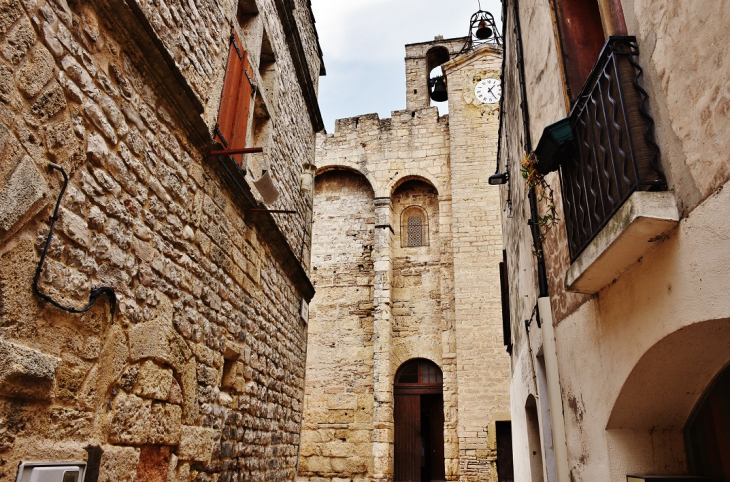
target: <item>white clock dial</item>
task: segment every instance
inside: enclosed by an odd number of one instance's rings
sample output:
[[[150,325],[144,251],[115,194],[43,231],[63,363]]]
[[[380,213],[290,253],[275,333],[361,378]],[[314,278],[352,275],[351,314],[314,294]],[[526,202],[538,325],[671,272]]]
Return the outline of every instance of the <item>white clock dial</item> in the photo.
[[[500,80],[493,78],[488,78],[477,83],[475,87],[475,96],[482,104],[492,104],[498,102],[501,97],[501,89]]]

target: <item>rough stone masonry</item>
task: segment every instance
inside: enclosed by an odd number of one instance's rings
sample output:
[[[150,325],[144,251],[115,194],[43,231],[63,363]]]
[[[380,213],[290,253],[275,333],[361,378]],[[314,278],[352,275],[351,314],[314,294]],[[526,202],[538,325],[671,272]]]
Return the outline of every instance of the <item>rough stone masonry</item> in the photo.
[[[483,79],[500,77],[501,48],[492,44],[458,56],[465,39],[438,39],[406,46],[406,109],[392,112],[392,119],[380,119],[375,113],[336,121],[335,133],[318,135],[312,259],[313,281],[318,291],[311,305],[305,402],[299,480],[311,482],[339,481],[395,481],[398,452],[395,442],[398,420],[394,413],[394,383],[397,370],[410,360],[423,359],[438,365],[443,374],[443,464],[447,481],[496,481],[496,422],[509,420],[509,358],[502,343],[498,262],[502,259],[499,192],[486,186],[489,175],[494,172],[499,106],[482,104],[475,98],[474,85]],[[440,63],[448,78],[449,116],[439,116],[436,106],[430,106],[427,82],[430,71]],[[423,224],[415,245],[409,245],[409,219],[415,212]]]
[[[318,108],[311,100],[322,65],[309,4],[305,0],[201,1],[98,0],[0,0],[0,480],[14,480],[19,461],[87,461],[87,481],[284,481],[295,477],[302,408],[307,325],[300,317],[300,305],[314,294],[308,278],[310,194],[300,192],[300,175],[314,159],[314,132],[319,129]],[[262,206],[244,178],[237,185],[215,159],[208,158],[233,26],[252,64],[257,91],[250,117],[250,141],[263,145],[280,198],[274,208],[293,210],[294,214],[278,217],[245,209]],[[113,287],[118,302],[114,313],[103,295],[87,313],[71,315],[35,297],[31,288],[37,263],[49,233],[49,220],[62,185],[60,172],[47,168],[50,161],[63,168],[70,177],[39,283],[40,290],[67,306],[84,307],[93,288]]]

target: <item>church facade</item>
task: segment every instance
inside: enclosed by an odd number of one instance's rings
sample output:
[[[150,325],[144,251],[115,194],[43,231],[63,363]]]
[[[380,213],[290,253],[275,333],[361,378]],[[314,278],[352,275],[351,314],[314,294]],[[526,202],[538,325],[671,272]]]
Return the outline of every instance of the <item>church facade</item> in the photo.
[[[479,96],[485,84],[500,85],[501,46],[488,43],[462,52],[465,38],[445,39],[437,37],[435,41],[406,45],[407,109],[392,112],[390,120],[371,114],[336,121],[335,133],[317,135],[311,278],[317,292],[310,306],[307,363],[299,481],[343,480],[362,481],[411,480],[498,480],[498,470],[508,471],[511,460],[509,412],[509,357],[503,346],[498,263],[502,260],[499,192],[485,187],[496,160],[499,107],[498,98]],[[440,64],[446,80],[450,115],[441,117],[430,101],[429,74]],[[497,463],[499,454],[508,455],[509,462]]]

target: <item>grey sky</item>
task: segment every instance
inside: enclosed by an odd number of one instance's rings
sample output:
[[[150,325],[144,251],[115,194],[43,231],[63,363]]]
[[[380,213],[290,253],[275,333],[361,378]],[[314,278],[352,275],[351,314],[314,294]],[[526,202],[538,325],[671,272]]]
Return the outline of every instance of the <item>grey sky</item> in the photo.
[[[319,100],[327,131],[333,133],[335,119],[376,112],[383,118],[390,117],[391,110],[405,109],[405,91],[404,44],[430,41],[438,34],[446,38],[466,36],[470,18],[479,8],[477,0],[312,0],[313,8],[328,75],[320,79]],[[482,9],[492,12],[501,29],[501,2],[497,0],[481,0]]]

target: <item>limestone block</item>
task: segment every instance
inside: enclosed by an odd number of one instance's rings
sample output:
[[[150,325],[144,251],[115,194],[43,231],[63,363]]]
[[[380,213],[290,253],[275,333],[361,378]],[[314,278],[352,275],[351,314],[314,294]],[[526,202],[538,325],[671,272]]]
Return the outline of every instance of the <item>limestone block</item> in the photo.
[[[32,26],[27,18],[24,18],[14,26],[8,33],[5,44],[2,50],[3,57],[13,64],[17,64],[24,55],[25,55],[35,42],[36,36]]]
[[[62,66],[69,78],[74,82],[87,94],[94,98],[98,96],[99,92],[88,73],[72,56],[66,55],[61,62]]]
[[[205,462],[209,461],[212,455],[215,433],[213,429],[209,428],[184,425],[182,429],[180,444],[178,450],[178,457],[182,460]]]
[[[0,99],[4,102],[9,102],[16,92],[14,83],[13,72],[11,68],[7,66],[0,66]]]
[[[146,442],[148,438],[150,429],[151,400],[146,400],[131,394],[120,392],[114,400],[112,404],[113,415],[109,437],[109,440],[113,443],[134,444],[138,445]]]
[[[128,351],[126,338],[123,331],[119,325],[115,324],[110,328],[109,332],[106,336],[106,340],[102,348],[98,365],[98,376],[96,386],[96,401],[97,405],[101,405],[106,400],[107,394],[113,385],[121,376],[126,364],[128,356]]]
[[[118,139],[114,129],[99,106],[90,100],[87,100],[83,105],[85,113],[94,126],[98,128],[104,136],[107,139],[115,145],[117,144]]]
[[[181,405],[183,403],[183,399],[182,390],[177,380],[173,379],[168,399],[170,403]]]
[[[198,389],[196,363],[194,359],[190,359],[183,369],[181,373],[182,404],[184,420],[185,423],[193,423],[197,417],[199,408],[198,409],[197,395]]]
[[[18,89],[28,98],[35,97],[44,87],[52,77],[54,73],[55,63],[54,59],[50,52],[43,46],[38,45],[31,50],[25,61],[17,71],[15,76]]]
[[[101,459],[98,482],[135,482],[137,474],[137,468],[140,456],[139,449],[132,447],[126,447],[107,445],[102,447],[103,451]]]
[[[89,134],[87,142],[87,154],[92,163],[98,166],[104,166],[109,155],[109,149],[107,143],[100,134],[93,132]]]
[[[177,334],[172,326],[171,313],[165,313],[167,303],[160,303],[158,310],[158,319],[148,322],[136,325],[130,330],[130,348],[132,360],[136,361],[146,358],[150,358],[169,364],[178,372],[182,371],[192,354],[184,339]]]
[[[168,470],[166,477],[165,482],[178,482],[178,480],[176,477],[178,465],[178,458],[175,454],[171,454]],[[187,480],[185,479],[178,479],[180,480]]]
[[[2,0],[0,3],[0,35],[5,34],[8,30],[22,15],[22,8],[18,0]]]
[[[32,349],[0,340],[0,395],[11,397],[15,397],[44,400],[50,399],[53,395],[56,368],[61,361],[57,358]]]
[[[38,118],[42,120],[47,121],[57,113],[65,109],[67,105],[63,90],[59,84],[54,81],[51,86],[38,96],[33,103],[31,107],[31,112]]]
[[[0,256],[0,317],[3,321],[3,326],[10,326],[11,324],[28,323],[36,319],[38,306],[38,299],[28,287],[31,286],[37,261],[37,255],[32,239],[23,238],[11,249]]]
[[[67,97],[72,101],[78,103],[83,103],[85,97],[77,85],[71,80],[68,77],[65,73],[61,71],[58,74],[57,78],[59,83],[62,87]]]
[[[134,389],[134,394],[147,398],[153,398],[159,400],[167,400],[168,398],[173,378],[173,374],[171,369],[161,367],[151,360],[146,360],[140,368],[137,383]]]
[[[154,403],[152,406],[150,424],[150,435],[147,443],[163,445],[176,445],[180,443],[182,422],[182,408],[176,405],[164,403]]]
[[[23,218],[34,214],[48,191],[48,186],[43,175],[29,156],[25,156],[10,176],[7,183],[0,192],[0,237],[14,230],[18,222]]]
[[[57,371],[57,383],[56,398],[63,400],[75,400],[77,394],[81,388],[86,375],[85,371],[65,366],[61,366]]]
[[[90,244],[90,235],[87,223],[83,219],[67,209],[62,207],[59,213],[59,228],[71,239],[83,247],[88,248]]]
[[[54,30],[51,25],[47,23],[42,23],[42,29],[43,39],[46,45],[54,56],[54,57],[59,58],[65,53],[64,49],[58,39]],[[50,11],[50,9],[42,9],[42,11]]]

